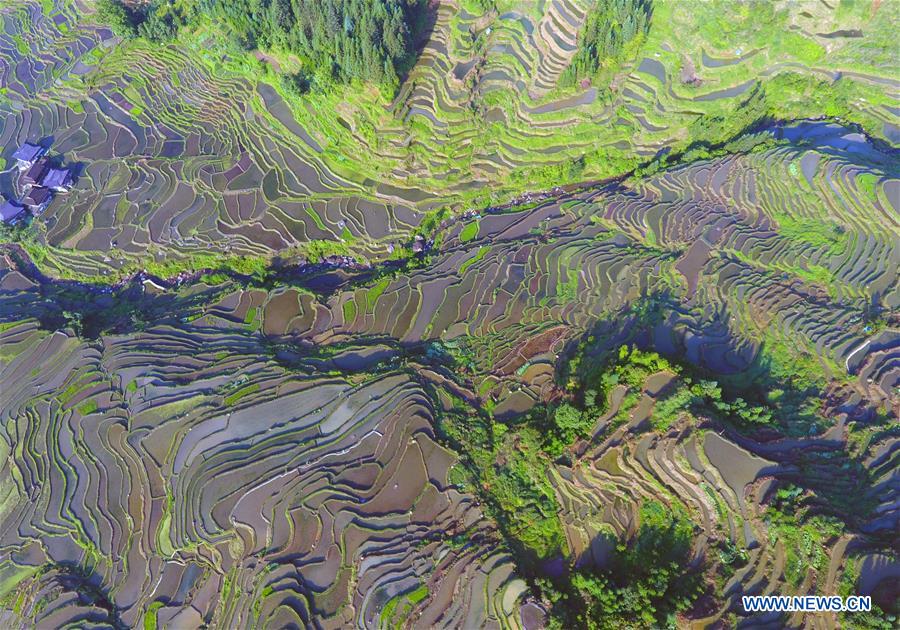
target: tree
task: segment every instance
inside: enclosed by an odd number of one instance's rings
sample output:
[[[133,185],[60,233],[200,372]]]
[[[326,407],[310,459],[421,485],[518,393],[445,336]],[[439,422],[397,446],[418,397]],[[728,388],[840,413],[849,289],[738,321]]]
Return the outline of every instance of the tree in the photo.
[[[554,615],[563,618],[564,625],[603,629],[616,629],[624,627],[665,627],[677,612],[687,609],[703,589],[700,574],[688,568],[693,524],[678,510],[652,500],[640,508],[641,524],[639,530],[631,540],[619,544],[608,565],[604,568],[584,567],[576,570],[571,578],[571,594],[555,606]]]
[[[560,79],[561,85],[572,85],[581,79],[595,76],[604,66],[611,66],[633,48],[631,44],[645,35],[649,28],[652,9],[650,0],[599,0],[589,13],[579,36],[578,49],[569,66]]]
[[[117,35],[124,38],[129,38],[134,37],[137,33],[133,17],[129,10],[118,0],[98,0],[96,4],[96,17],[97,21],[108,26]]]
[[[140,24],[138,28],[139,35],[153,42],[164,42],[173,39],[177,33],[177,29],[170,14],[163,15],[151,7],[146,18]]]

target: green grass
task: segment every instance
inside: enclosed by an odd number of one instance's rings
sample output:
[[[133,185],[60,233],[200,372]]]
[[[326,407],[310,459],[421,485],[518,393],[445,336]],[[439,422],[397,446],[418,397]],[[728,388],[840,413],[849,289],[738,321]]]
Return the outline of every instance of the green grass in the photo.
[[[781,53],[794,57],[803,63],[811,65],[821,62],[825,57],[825,51],[824,47],[796,32],[784,31],[779,34],[775,41],[775,45],[771,52],[776,54]]]
[[[223,402],[226,407],[230,407],[234,405],[243,398],[252,394],[260,390],[260,386],[257,382],[247,386],[232,393],[225,397]]]
[[[473,240],[477,237],[479,230],[479,224],[477,221],[473,221],[473,222],[466,224],[461,232],[459,237],[461,242],[465,243]]]
[[[16,48],[20,55],[26,56],[31,52],[28,43],[19,35],[17,34],[12,37],[16,47]]]
[[[770,273],[776,273],[785,272],[798,278],[809,284],[816,285],[827,291],[833,299],[837,298],[838,289],[849,295],[854,295],[860,292],[839,279],[834,272],[824,266],[815,264],[790,264],[783,262],[765,263],[752,256],[740,251],[730,250],[729,254],[749,265],[765,270]],[[815,233],[811,232],[806,238],[816,240]]]
[[[876,186],[880,178],[875,173],[862,173],[857,176],[856,180],[859,189],[863,194],[868,202],[873,204],[877,203],[877,199]]]
[[[89,382],[85,382],[85,380],[77,380],[64,389],[63,391],[56,395],[57,400],[63,405],[65,405],[69,402],[83,389],[89,385]]]
[[[390,284],[390,278],[384,277],[377,282],[377,283],[367,290],[366,295],[366,308],[367,312],[373,313],[378,299]]]
[[[332,256],[339,256],[348,255],[350,251],[348,246],[345,242],[326,240],[321,239],[319,240],[312,240],[299,246],[299,251],[305,258],[311,262],[318,262]]]
[[[784,575],[792,586],[799,588],[809,570],[816,571],[820,577],[827,571],[829,558],[827,543],[840,536],[844,530],[843,524],[835,518],[817,515],[807,518],[803,517],[800,508],[792,507],[788,510],[784,507],[769,507],[767,512],[769,543],[773,545],[780,541],[783,546],[785,554]]]
[[[656,0],[650,31],[634,58],[657,58],[671,77],[677,77],[683,58],[692,58],[705,83],[698,93],[712,91],[762,77],[763,99],[738,98],[690,102],[673,99],[655,79],[641,72],[641,79],[660,101],[661,111],[641,107],[648,121],[662,130],[645,129],[628,108],[629,96],[616,104],[612,123],[607,118],[605,94],[588,106],[539,116],[522,115],[523,108],[535,106],[514,89],[500,88],[479,96],[481,108],[498,107],[509,113],[507,124],[488,122],[465,108],[445,110],[433,103],[440,128],[449,123],[455,132],[447,139],[427,117],[396,118],[386,111],[392,99],[371,85],[353,84],[301,95],[287,93],[275,71],[221,37],[215,25],[203,21],[164,50],[142,41],[129,41],[108,52],[97,47],[86,61],[101,62],[95,78],[116,78],[127,67],[130,82],[125,94],[133,104],[155,90],[149,76],[139,72],[144,58],[154,58],[176,83],[180,66],[196,66],[217,85],[227,85],[235,100],[246,98],[259,120],[283,129],[252,89],[260,80],[270,84],[281,94],[296,120],[323,147],[321,168],[355,184],[368,181],[436,191],[451,211],[503,202],[520,193],[585,179],[619,176],[649,161],[636,155],[633,146],[669,146],[678,159],[694,159],[710,154],[707,149],[686,153],[693,142],[723,144],[764,114],[783,119],[827,115],[859,123],[876,136],[884,131],[880,120],[857,102],[890,103],[882,88],[846,77],[833,84],[820,80],[805,66],[836,69],[832,53],[824,58],[821,45],[789,26],[796,9],[726,2],[699,3],[691,12],[680,11],[677,2]],[[345,228],[339,234],[300,247],[311,260],[372,245],[366,235],[354,236]],[[876,20],[863,12],[838,10],[838,15],[886,37],[879,46],[887,46],[889,30],[884,24],[895,10],[885,2]],[[756,47],[765,51],[737,64],[713,69],[699,63],[701,49],[715,56],[734,56],[740,47],[743,55]],[[493,21],[494,39],[483,41],[485,49],[497,38],[523,37],[522,26],[514,20]],[[450,28],[448,47],[463,57],[478,47],[461,30]],[[194,257],[167,252],[176,263],[163,262],[159,273],[197,268]],[[499,155],[512,165],[487,176],[475,166],[485,156]],[[491,62],[530,82],[529,68],[518,66],[511,55],[501,55]],[[884,71],[851,41],[837,51],[856,54],[871,73]],[[51,275],[72,276],[71,264],[52,265],[53,254],[36,262]],[[130,113],[142,119],[173,115],[164,108],[147,109],[136,103]],[[673,80],[669,87],[676,96],[691,99],[699,90]],[[479,237],[477,220],[464,226],[459,239],[466,243]],[[504,0],[500,5],[534,15],[537,6]],[[331,231],[312,206],[304,205],[311,221],[322,231]],[[782,60],[801,64],[767,78],[763,75]],[[292,72],[298,69],[295,58],[267,50]],[[112,283],[148,258],[141,255],[141,262],[100,279]],[[421,81],[444,80],[429,67],[420,67]],[[578,91],[556,89],[537,102],[547,102]],[[472,177],[487,178],[489,185],[460,186]],[[75,256],[101,256],[100,252],[66,252]],[[79,111],[80,97],[71,101],[72,111]],[[257,124],[240,133],[259,134]],[[681,53],[677,55],[661,47],[664,42]],[[172,122],[191,122],[189,113]],[[534,133],[534,122],[541,122],[541,134]],[[395,173],[411,171],[415,174],[399,178]],[[410,143],[397,142],[408,135]]]
[[[145,613],[143,619],[143,626],[144,630],[157,630],[158,626],[157,616],[159,610],[165,606],[164,602],[156,601],[150,604]]]
[[[390,623],[393,619],[397,608],[401,600],[401,596],[397,596],[387,602],[381,612],[379,618],[379,627],[390,627]]]
[[[793,270],[796,275],[806,281],[814,284],[818,284],[830,291],[838,281],[833,273],[827,268],[820,265],[811,264],[804,268],[794,266]]]
[[[403,626],[403,620],[406,619],[413,607],[422,601],[427,597],[429,592],[428,588],[425,584],[421,584],[413,590],[406,593],[402,593],[392,598],[386,603],[379,616],[379,627],[383,628],[386,627],[394,628]]]
[[[795,218],[782,213],[771,213],[778,224],[777,230],[779,234],[791,240],[818,248],[824,248],[829,254],[837,256],[845,253],[851,244],[851,234],[842,226],[827,220],[818,220],[802,218]]]
[[[464,275],[467,269],[471,266],[477,263],[484,258],[490,249],[490,246],[481,246],[475,255],[465,261],[460,265],[459,272],[460,276]]]
[[[561,303],[571,302],[577,299],[579,273],[576,269],[565,268],[566,281],[557,281],[557,297]]]
[[[6,322],[0,322],[0,333],[4,332],[20,324],[20,321],[10,321]]]
[[[351,324],[355,321],[357,313],[357,309],[355,301],[351,299],[345,302],[342,307],[344,319],[345,324]]]
[[[409,593],[407,597],[412,604],[417,604],[424,600],[427,596],[429,592],[428,587],[424,584],[422,584],[413,591]]]
[[[77,410],[80,415],[85,416],[89,415],[96,412],[99,408],[98,403],[94,399],[90,399],[77,407]]]

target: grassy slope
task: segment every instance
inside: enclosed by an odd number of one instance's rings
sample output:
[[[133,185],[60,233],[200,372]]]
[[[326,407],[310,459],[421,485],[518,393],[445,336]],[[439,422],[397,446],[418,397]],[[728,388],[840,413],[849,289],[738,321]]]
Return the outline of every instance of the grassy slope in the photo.
[[[528,69],[510,48],[529,53],[525,29],[518,20],[498,19],[503,12],[516,11],[540,23],[532,3],[508,1],[497,3],[497,11],[482,19],[442,8],[433,38],[446,40],[446,52],[428,46],[394,102],[374,87],[355,85],[299,97],[285,92],[271,64],[223,47],[212,25],[182,36],[176,47],[152,53],[168,71],[197,64],[225,84],[242,81],[270,83],[284,96],[297,120],[324,149],[319,157],[330,172],[352,183],[377,182],[428,191],[456,210],[502,202],[521,193],[579,181],[618,176],[646,163],[663,147],[677,156],[699,141],[711,146],[725,142],[765,115],[783,119],[841,114],[881,137],[889,99],[883,86],[855,75],[845,76],[835,88],[826,81],[832,71],[851,71],[875,77],[897,76],[896,61],[887,53],[891,46],[890,29],[900,9],[896,3],[840,5],[832,12],[819,5],[806,17],[808,6],[695,2],[689,12],[679,2],[657,0],[649,36],[609,86],[601,83],[594,103],[543,114],[530,113],[537,106],[570,97],[581,89],[535,95],[509,81],[497,83],[448,80],[444,68],[475,59],[483,60],[482,77],[500,71],[529,85],[538,60]],[[107,54],[94,74],[66,85],[65,102],[75,103],[128,67],[132,50],[147,55],[149,48],[144,42],[130,42]],[[52,275],[67,275],[68,255],[83,256],[82,252],[49,250],[36,243],[30,249]],[[762,80],[765,92],[753,102],[751,89],[736,97],[701,101],[692,99],[755,80]],[[195,255],[169,252],[161,270],[172,274],[207,264]],[[864,28],[867,38],[825,40],[812,33],[833,29]],[[642,58],[661,62],[669,78],[666,85],[636,67]],[[742,62],[713,68],[704,66],[703,54],[719,59],[759,51]],[[688,59],[703,81],[701,86],[684,85],[677,77]],[[144,266],[146,258],[139,256],[104,278],[120,277]],[[284,72],[297,68],[297,61],[273,50],[270,55]],[[152,104],[141,104],[139,90],[127,90],[141,115],[154,115]],[[238,94],[253,94],[256,112],[267,114],[257,95],[242,88]],[[489,122],[489,112],[504,111],[506,122]],[[462,8],[475,16],[481,3],[467,1]],[[420,112],[425,94],[429,115]]]

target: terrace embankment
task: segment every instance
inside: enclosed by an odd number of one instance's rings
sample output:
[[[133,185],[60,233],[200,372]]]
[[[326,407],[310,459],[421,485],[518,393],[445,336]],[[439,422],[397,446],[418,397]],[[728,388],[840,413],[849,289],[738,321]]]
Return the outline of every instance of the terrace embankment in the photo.
[[[513,416],[478,412],[455,402],[441,420],[440,428],[463,457],[465,487],[481,496],[513,551],[519,569],[552,606],[550,612],[565,628],[584,625],[586,612],[601,592],[622,602],[602,616],[649,627],[676,613],[681,625],[759,624],[764,617],[740,618],[740,596],[768,592],[803,594],[872,593],[878,605],[890,611],[893,600],[872,583],[855,583],[857,571],[891,544],[891,528],[896,527],[895,492],[886,483],[894,474],[883,457],[895,447],[897,436],[885,418],[850,423],[845,411],[836,413],[816,407],[820,393],[788,380],[736,382],[723,378],[728,394],[713,379],[722,376],[624,346],[610,356],[610,345],[633,340],[646,344],[645,332],[654,319],[639,318],[637,322],[592,330],[579,345],[571,369],[562,377],[573,395]],[[810,411],[830,426],[823,433],[788,439],[783,436]],[[647,529],[661,526],[660,532],[681,531],[676,548],[655,549]],[[878,583],[890,590],[889,578],[879,577]],[[809,411],[791,402],[803,398]],[[667,566],[667,572],[653,573],[656,566]],[[786,388],[772,396],[773,384]]]
[[[0,47],[3,51],[0,146],[4,163],[20,142],[42,139],[79,164],[79,178],[71,194],[56,199],[36,225],[42,268],[59,277],[105,279],[144,266],[197,270],[209,253],[267,258],[287,248],[312,249],[380,261],[408,242],[438,207],[460,211],[501,203],[526,191],[623,175],[667,152],[700,154],[764,120],[833,115],[862,124],[873,135],[896,145],[896,82],[889,53],[874,54],[894,35],[884,27],[897,16],[895,3],[883,3],[873,12],[817,6],[812,13],[793,5],[777,11],[759,4],[746,11],[705,5],[686,13],[675,2],[656,0],[647,37],[609,78],[561,89],[556,81],[576,53],[579,30],[590,14],[592,4],[579,1],[505,3],[506,10],[472,14],[460,3],[439,3],[432,31],[418,60],[392,99],[370,85],[318,90],[299,96],[284,88],[284,79],[250,53],[229,47],[212,24],[162,46],[140,40],[120,41],[94,22],[91,10],[70,0],[17,0],[0,7]],[[822,38],[817,33],[843,30],[860,29],[863,38]],[[277,59],[285,74],[296,70],[289,56]],[[679,78],[688,65],[701,75],[686,82]],[[754,43],[747,53],[736,54],[746,38]],[[9,176],[2,175],[0,189],[9,193]]]
[[[895,371],[866,364],[893,346],[892,332],[867,343],[885,325],[895,325],[891,314],[900,302],[895,271],[898,263],[897,174],[892,158],[852,131],[829,123],[801,123],[778,130],[788,143],[771,149],[686,165],[635,183],[608,183],[492,211],[443,224],[438,233],[441,249],[423,253],[414,264],[399,262],[355,269],[325,264],[264,270],[255,277],[224,271],[167,282],[140,276],[114,292],[84,284],[52,281],[24,264],[25,282],[37,281],[46,301],[31,307],[59,325],[61,312],[80,313],[93,337],[101,330],[130,331],[134,322],[193,319],[236,291],[244,295],[232,323],[251,325],[273,337],[318,344],[361,337],[392,338],[408,344],[432,339],[461,344],[473,357],[483,391],[498,395],[515,408],[545,396],[557,354],[564,340],[586,329],[603,313],[615,312],[651,291],[665,296],[671,312],[653,335],[656,346],[681,351],[692,361],[726,374],[747,368],[762,345],[797,338],[833,377],[864,372],[878,376],[860,384],[870,399],[890,401]],[[501,384],[524,374],[525,392],[508,390]],[[526,345],[517,341],[524,330],[549,342]]]
[[[423,622],[448,625],[517,624],[519,605],[535,614],[522,574],[481,502],[483,495],[450,471],[458,458],[435,432],[443,416],[463,404],[474,416],[505,425],[511,441],[523,412],[572,396],[561,371],[578,346],[602,354],[629,340],[679,358],[737,391],[764,377],[784,385],[771,404],[775,426],[749,432],[696,413],[660,425],[660,408],[676,386],[672,370],[654,376],[632,394],[611,392],[609,411],[540,486],[540,496],[560,506],[542,516],[568,562],[603,560],[609,537],[633,534],[648,500],[681,507],[698,528],[693,557],[716,555],[724,584],[712,604],[690,613],[708,620],[729,619],[726,602],[741,592],[855,588],[851,571],[885,552],[879,545],[896,524],[892,431],[878,423],[897,406],[898,235],[895,161],[849,129],[820,123],[800,127],[804,141],[690,164],[632,183],[609,183],[447,223],[421,266],[309,275],[314,284],[213,274],[169,285],[143,278],[113,291],[36,276],[31,268],[4,263],[0,275],[0,448],[5,449],[3,521],[3,570],[20,617],[40,626],[85,614],[67,601],[90,586],[97,607],[109,601],[121,623],[314,624],[328,627]],[[798,536],[814,536],[809,558],[796,555]],[[801,519],[847,513],[843,526]],[[71,565],[88,568],[77,581],[59,577]]]
[[[553,588],[590,608],[578,583],[612,603],[640,602],[621,611],[618,627],[681,625],[849,627],[887,622],[873,617],[741,616],[740,594],[872,594],[889,607],[897,572],[897,417],[900,413],[900,179],[897,142],[895,27],[900,3],[695,3],[684,12],[681,2],[629,3],[652,13],[649,27],[613,68],[563,88],[558,80],[579,52],[579,33],[595,5],[584,0],[440,2],[420,56],[392,96],[365,83],[295,93],[284,86],[297,60],[268,50],[263,60],[228,43],[210,23],[164,44],[122,39],[95,23],[91,1],[15,0],[0,5],[0,193],[13,191],[12,149],[27,140],[46,143],[77,165],[76,186],[19,234],[0,259],[0,626],[65,627],[538,627],[553,611]],[[332,265],[291,266],[287,261],[331,259]],[[830,118],[769,127],[767,121]]]

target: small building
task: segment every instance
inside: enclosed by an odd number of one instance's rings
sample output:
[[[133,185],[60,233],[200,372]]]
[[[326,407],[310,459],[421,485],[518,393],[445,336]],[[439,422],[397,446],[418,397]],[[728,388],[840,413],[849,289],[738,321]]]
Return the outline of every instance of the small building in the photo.
[[[71,171],[67,168],[50,168],[44,176],[41,185],[56,192],[64,192],[68,191],[72,181]]]
[[[11,222],[22,214],[24,210],[22,206],[10,200],[5,200],[4,202],[0,207],[0,219],[4,222]]]
[[[12,157],[16,160],[19,169],[24,170],[35,164],[47,151],[41,146],[26,142],[15,151]]]
[[[49,169],[49,160],[45,157],[43,157],[29,167],[22,176],[22,183],[26,186],[32,186],[40,183]]]
[[[33,213],[37,214],[43,211],[49,203],[52,197],[50,190],[44,187],[38,186],[32,186],[27,195],[23,200],[24,205],[30,209]]]

